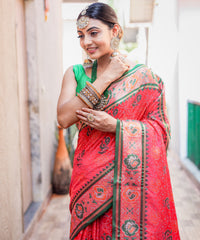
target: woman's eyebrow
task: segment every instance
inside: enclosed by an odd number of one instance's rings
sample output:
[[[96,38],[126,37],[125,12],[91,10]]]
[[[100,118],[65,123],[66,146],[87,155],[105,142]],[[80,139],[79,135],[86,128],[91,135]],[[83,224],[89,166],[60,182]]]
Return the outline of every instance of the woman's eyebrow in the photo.
[[[99,28],[94,26],[90,28],[86,31],[88,32],[94,29],[101,29]],[[78,30],[77,33],[84,33],[82,31]]]
[[[97,29],[101,29],[99,28],[94,26],[90,28],[86,31],[89,32],[90,30]]]

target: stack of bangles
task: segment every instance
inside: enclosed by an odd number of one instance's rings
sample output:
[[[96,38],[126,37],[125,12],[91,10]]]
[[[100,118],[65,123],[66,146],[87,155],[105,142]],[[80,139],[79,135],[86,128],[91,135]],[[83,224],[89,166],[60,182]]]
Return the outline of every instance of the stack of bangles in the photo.
[[[95,106],[98,105],[101,100],[101,96],[99,92],[96,89],[91,83],[87,81],[86,84],[86,86],[76,95],[90,108],[95,109]]]

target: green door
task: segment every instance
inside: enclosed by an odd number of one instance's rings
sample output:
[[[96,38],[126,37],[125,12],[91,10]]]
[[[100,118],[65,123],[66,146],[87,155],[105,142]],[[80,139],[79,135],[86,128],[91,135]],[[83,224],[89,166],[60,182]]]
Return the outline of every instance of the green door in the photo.
[[[188,147],[187,156],[200,170],[200,104],[198,103],[189,101],[188,104]]]

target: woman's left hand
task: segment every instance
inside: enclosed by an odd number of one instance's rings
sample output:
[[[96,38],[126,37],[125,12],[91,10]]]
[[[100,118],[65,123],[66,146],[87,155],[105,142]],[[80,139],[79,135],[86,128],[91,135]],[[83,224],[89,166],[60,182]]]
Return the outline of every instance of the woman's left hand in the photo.
[[[87,108],[82,108],[81,110],[77,110],[76,113],[78,118],[83,122],[89,126],[98,130],[105,132],[111,132],[115,133],[116,131],[117,119],[116,119],[107,113],[103,111],[98,111]]]

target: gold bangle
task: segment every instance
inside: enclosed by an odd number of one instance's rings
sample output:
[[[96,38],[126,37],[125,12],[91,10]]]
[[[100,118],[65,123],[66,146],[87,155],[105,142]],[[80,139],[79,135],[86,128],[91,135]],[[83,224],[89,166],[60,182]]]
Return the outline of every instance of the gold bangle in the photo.
[[[93,105],[96,105],[97,104],[99,99],[95,97],[95,95],[89,90],[91,89],[88,89],[87,85],[86,87],[82,89],[80,93],[86,97]]]
[[[85,88],[83,91],[86,96],[90,101],[90,103],[91,101],[93,105],[96,105],[99,101],[100,99],[97,95],[93,90],[94,89],[90,88],[87,84]]]
[[[92,89],[100,100],[101,96],[101,95],[93,85],[88,81],[87,80],[86,85]]]
[[[79,99],[83,101],[88,107],[93,109],[94,106],[93,105],[88,99],[87,97],[82,94],[81,93],[81,92],[77,94],[77,97],[79,97]]]

